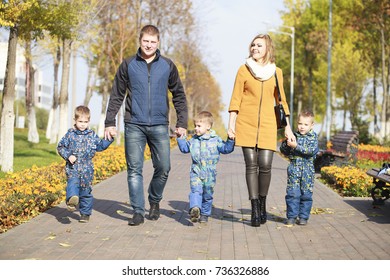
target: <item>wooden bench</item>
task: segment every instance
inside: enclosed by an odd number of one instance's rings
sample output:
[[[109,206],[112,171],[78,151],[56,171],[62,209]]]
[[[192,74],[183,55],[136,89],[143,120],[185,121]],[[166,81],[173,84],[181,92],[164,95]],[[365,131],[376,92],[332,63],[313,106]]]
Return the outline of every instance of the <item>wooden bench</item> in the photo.
[[[326,149],[320,150],[317,154],[314,164],[316,172],[320,172],[320,169],[324,166],[328,166],[333,164],[342,165],[353,163],[356,163],[359,140],[359,131],[341,131],[333,136],[330,141],[331,147]]]
[[[373,199],[373,205],[383,205],[385,200],[389,199],[390,195],[390,173],[386,173],[379,175],[378,176],[378,172],[382,169],[378,168],[372,168],[365,173],[373,178],[373,182],[375,185],[371,190],[371,196]]]

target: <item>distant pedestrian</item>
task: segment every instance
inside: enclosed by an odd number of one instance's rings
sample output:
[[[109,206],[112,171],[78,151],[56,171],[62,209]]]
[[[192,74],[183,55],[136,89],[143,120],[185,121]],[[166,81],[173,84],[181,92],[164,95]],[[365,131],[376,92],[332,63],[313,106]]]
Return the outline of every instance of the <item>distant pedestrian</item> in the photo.
[[[74,212],[79,204],[80,218],[79,222],[85,223],[89,221],[89,218],[92,212],[93,203],[92,188],[92,184],[94,173],[94,166],[92,160],[96,153],[107,149],[114,139],[108,140],[99,138],[93,130],[89,129],[90,119],[90,109],[85,106],[79,106],[75,109],[74,118],[75,123],[74,127],[69,129],[63,138],[58,142],[57,151],[66,162],[65,170],[67,176],[66,197],[67,209]]]
[[[179,149],[183,153],[191,153],[192,161],[190,172],[190,186],[191,190],[189,196],[189,205],[191,221],[196,222],[204,223],[208,222],[208,217],[211,215],[214,190],[217,175],[216,166],[220,158],[220,154],[230,154],[234,149],[234,140],[229,138],[226,142],[221,139],[212,128],[213,122],[213,117],[211,113],[206,111],[202,111],[194,118],[195,133],[191,139],[186,140],[185,135],[177,139]]]
[[[287,207],[287,225],[294,225],[296,222],[299,225],[306,225],[309,218],[313,200],[314,174],[315,176],[314,164],[314,160],[318,151],[318,141],[317,134],[313,131],[314,121],[314,116],[312,112],[307,110],[302,110],[298,117],[298,129],[295,133],[296,141],[284,140],[281,145],[280,150],[283,154],[289,157],[290,163],[287,169],[288,179],[285,199]]]

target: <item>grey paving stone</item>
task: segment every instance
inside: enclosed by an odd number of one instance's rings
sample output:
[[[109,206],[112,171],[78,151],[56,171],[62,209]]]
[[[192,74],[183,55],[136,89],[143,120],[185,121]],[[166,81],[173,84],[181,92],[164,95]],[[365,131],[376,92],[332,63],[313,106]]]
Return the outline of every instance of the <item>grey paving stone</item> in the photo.
[[[255,260],[259,259],[278,260],[390,260],[390,208],[388,200],[382,207],[373,207],[371,198],[343,198],[317,180],[315,184],[313,208],[328,209],[328,213],[312,214],[306,227],[297,226],[285,227],[285,193],[287,161],[276,154],[274,158],[271,185],[267,201],[268,222],[257,229],[250,226],[250,203],[247,192],[245,176],[245,166],[241,150],[238,146],[231,155],[222,155],[218,168],[213,213],[207,225],[190,222],[188,212],[189,172],[190,157],[173,148],[171,158],[172,168],[161,204],[161,218],[157,221],[145,220],[145,224],[137,227],[128,227],[127,220],[132,214],[129,201],[125,171],[94,186],[93,193],[95,198],[93,214],[88,224],[78,223],[79,213],[68,213],[64,203],[56,206],[28,222],[0,235],[0,260],[40,259],[45,260],[218,260]],[[146,161],[144,168],[145,191],[153,171],[151,161]],[[148,214],[149,204],[146,208]]]

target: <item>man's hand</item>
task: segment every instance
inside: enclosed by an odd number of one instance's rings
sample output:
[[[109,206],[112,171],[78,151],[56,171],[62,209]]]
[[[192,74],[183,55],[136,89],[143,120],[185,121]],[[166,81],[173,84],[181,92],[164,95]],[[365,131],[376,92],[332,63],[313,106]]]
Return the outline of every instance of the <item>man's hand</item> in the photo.
[[[105,139],[111,141],[116,135],[117,134],[116,127],[112,126],[113,127],[107,127],[105,128],[104,137]]]
[[[176,128],[175,132],[177,136],[177,137],[181,137],[186,135],[187,133],[187,129],[181,127],[177,127],[179,128]]]

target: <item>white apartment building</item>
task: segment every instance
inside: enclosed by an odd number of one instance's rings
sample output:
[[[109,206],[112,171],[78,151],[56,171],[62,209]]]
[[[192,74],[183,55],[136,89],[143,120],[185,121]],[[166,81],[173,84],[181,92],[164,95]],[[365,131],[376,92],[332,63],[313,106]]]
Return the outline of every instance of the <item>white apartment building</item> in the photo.
[[[50,110],[52,103],[52,86],[44,83],[43,74],[40,69],[36,69],[35,74],[35,90],[34,94],[35,100],[35,106],[46,110]],[[25,101],[25,79],[26,75],[25,66],[25,61],[24,50],[19,45],[17,48],[16,62],[16,66],[15,97],[16,100]],[[4,81],[6,69],[8,46],[8,42],[0,42],[0,92],[2,92],[4,87]]]

